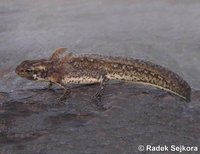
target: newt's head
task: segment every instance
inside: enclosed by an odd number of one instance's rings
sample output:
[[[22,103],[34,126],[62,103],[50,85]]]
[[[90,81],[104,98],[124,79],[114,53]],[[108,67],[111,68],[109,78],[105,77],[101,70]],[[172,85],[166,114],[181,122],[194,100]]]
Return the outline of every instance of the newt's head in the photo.
[[[55,51],[51,56],[49,59],[31,60],[27,60],[18,65],[15,71],[18,75],[27,79],[32,80],[44,80],[46,81],[49,76],[48,77],[48,73],[57,71],[62,71],[61,68],[62,67],[64,66],[67,67],[66,63],[69,61],[72,56],[72,53],[66,52],[67,48],[59,48],[55,50]],[[55,71],[54,70],[55,68]]]
[[[30,80],[45,80],[46,76],[47,78],[47,73],[48,69],[51,65],[51,62],[47,60],[43,59],[39,60],[28,60],[24,61],[20,64],[19,64],[15,70],[16,73],[20,76],[26,78]]]

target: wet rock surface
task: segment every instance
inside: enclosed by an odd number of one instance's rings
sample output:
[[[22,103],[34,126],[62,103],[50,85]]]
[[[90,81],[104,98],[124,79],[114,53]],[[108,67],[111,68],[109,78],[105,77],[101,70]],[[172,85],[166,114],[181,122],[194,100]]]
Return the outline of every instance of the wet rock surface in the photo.
[[[0,145],[1,153],[49,153],[47,154],[59,153],[139,153],[137,148],[139,144],[162,145],[188,145],[199,146],[199,137],[200,129],[199,125],[200,121],[200,107],[198,103],[200,99],[198,91],[194,92],[193,97],[196,101],[189,104],[181,100],[177,97],[156,89],[148,88],[141,86],[122,83],[113,83],[108,85],[101,101],[106,110],[99,110],[94,104],[90,103],[90,97],[98,87],[98,85],[74,88],[71,95],[67,100],[61,102],[57,99],[62,95],[62,90],[56,89],[52,90],[42,89],[31,89],[24,91],[12,92],[16,94],[2,93],[6,99],[2,102],[0,109]],[[14,99],[11,95],[15,95]]]
[[[200,2],[185,0],[168,0],[162,1],[152,0],[151,3],[145,0],[124,1],[120,0],[114,1],[94,0],[60,1],[49,1],[2,0],[0,7],[0,112],[0,154],[100,154],[104,153],[113,154],[124,154],[143,153],[138,151],[138,145],[181,145],[196,146],[200,149],[200,84],[199,79],[200,73],[199,68],[200,64],[199,45],[200,36],[199,15]],[[104,110],[94,105],[100,102],[91,101],[92,97],[98,89],[98,85],[82,86],[71,86],[72,92],[67,100],[59,101],[59,97],[63,94],[62,90],[55,86],[49,91],[44,83],[28,81],[17,76],[14,72],[15,67],[22,61],[28,59],[36,59],[49,57],[54,49],[60,47],[68,47],[73,53],[95,53],[116,56],[134,57],[148,60],[168,68],[182,76],[193,88],[190,104],[185,102],[179,98],[164,91],[144,86],[121,82],[109,82],[101,100]]]

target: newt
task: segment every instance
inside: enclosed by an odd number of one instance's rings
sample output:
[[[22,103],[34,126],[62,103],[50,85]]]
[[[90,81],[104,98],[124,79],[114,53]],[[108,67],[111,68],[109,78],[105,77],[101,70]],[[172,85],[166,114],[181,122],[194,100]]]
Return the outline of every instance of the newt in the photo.
[[[24,61],[17,66],[15,72],[20,76],[30,80],[45,81],[50,83],[49,86],[50,87],[54,84],[58,85],[64,89],[64,95],[68,95],[71,89],[66,87],[67,84],[87,84],[100,83],[100,88],[96,95],[101,94],[106,84],[110,80],[120,80],[152,86],[161,89],[178,96],[188,102],[190,101],[191,89],[189,85],[182,77],[166,68],[148,61],[133,58],[115,57],[92,54],[75,55],[72,53],[67,51],[67,48],[57,48],[49,59],[29,60]]]

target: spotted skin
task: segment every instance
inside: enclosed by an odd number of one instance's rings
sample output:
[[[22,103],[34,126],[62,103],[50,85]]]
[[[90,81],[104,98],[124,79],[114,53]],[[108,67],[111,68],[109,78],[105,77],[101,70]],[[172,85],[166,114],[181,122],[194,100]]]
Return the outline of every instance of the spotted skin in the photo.
[[[180,97],[189,102],[190,101],[191,89],[188,83],[175,73],[164,67],[154,64],[150,62],[131,58],[115,57],[103,56],[94,54],[76,55],[71,54],[73,53],[66,52],[66,48],[58,48],[52,55],[49,59],[33,60],[25,61],[20,64],[16,69],[16,73],[20,76],[32,80],[36,80],[45,81],[49,82],[54,83],[64,88],[67,84],[73,83],[78,84],[83,84],[100,83],[100,85],[105,85],[104,82],[110,80],[121,80],[148,85],[159,88],[174,94]]]

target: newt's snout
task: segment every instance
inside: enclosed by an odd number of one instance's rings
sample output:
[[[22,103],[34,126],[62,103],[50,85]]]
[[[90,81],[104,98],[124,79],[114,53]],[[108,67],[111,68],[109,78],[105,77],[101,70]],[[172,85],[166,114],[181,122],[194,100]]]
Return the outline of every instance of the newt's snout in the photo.
[[[24,73],[24,63],[26,62],[23,62],[17,66],[15,70],[16,74],[19,74],[17,75],[22,76]]]
[[[21,77],[22,77],[26,78],[30,80],[34,80],[32,71],[28,64],[28,61],[23,61],[22,63],[17,66],[15,70],[16,74],[17,74]]]

